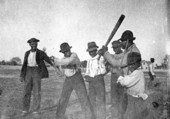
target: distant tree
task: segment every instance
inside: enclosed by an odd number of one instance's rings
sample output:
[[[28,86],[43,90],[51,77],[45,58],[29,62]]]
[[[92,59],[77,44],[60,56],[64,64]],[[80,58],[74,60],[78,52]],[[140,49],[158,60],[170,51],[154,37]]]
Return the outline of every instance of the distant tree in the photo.
[[[1,63],[1,65],[6,65],[6,64],[5,60],[2,60]]]
[[[6,61],[5,65],[12,65],[11,61]]]
[[[18,57],[14,57],[10,60],[11,64],[12,65],[16,65],[21,64],[21,59]]]
[[[11,61],[9,65],[16,65],[19,64],[15,61]]]
[[[167,69],[168,65],[168,55],[166,54],[163,60],[164,60],[163,63],[164,70],[165,69]]]

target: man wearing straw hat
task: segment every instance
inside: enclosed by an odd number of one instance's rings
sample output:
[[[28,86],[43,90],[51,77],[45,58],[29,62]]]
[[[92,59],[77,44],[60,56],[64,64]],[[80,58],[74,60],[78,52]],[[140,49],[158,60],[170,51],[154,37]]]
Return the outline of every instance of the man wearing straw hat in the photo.
[[[150,81],[149,79],[148,87],[151,88],[153,87],[153,82],[156,77],[154,69],[154,65],[155,59],[154,58],[150,58],[149,71]]]
[[[110,64],[109,64],[111,75],[111,86],[110,84],[111,88],[110,94],[111,98],[111,106],[112,104],[111,109],[112,117],[118,116],[118,113],[121,111],[119,111],[121,96],[122,96],[123,88],[121,85],[116,83],[119,76],[118,71],[119,71],[118,67],[111,66]],[[121,48],[121,42],[118,40],[112,42],[112,47],[115,54],[113,54],[113,58],[115,56],[118,56],[123,52]]]
[[[87,52],[89,53],[90,57],[87,61],[86,71],[85,76],[86,81],[88,81],[89,85],[89,97],[94,110],[97,117],[97,119],[105,119],[106,106],[105,103],[106,103],[105,98],[105,87],[104,76],[106,73],[105,61],[103,57],[100,58],[100,60],[98,60],[98,56],[97,51],[98,47],[94,41],[88,43],[88,47]]]

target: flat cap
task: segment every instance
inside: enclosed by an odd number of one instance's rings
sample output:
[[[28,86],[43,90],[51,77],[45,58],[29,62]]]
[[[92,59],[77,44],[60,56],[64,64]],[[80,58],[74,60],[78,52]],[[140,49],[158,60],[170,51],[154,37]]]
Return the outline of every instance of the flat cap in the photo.
[[[28,40],[27,43],[35,42],[39,42],[39,40],[35,38],[32,38]]]

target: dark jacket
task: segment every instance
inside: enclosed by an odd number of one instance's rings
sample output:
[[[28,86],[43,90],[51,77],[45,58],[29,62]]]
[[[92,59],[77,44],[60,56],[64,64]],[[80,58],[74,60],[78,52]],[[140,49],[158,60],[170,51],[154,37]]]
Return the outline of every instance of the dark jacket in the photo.
[[[46,53],[38,49],[37,48],[36,56],[36,60],[37,64],[40,69],[40,72],[41,78],[48,78],[49,76],[47,68],[44,62],[45,61],[50,64],[52,65],[52,63],[49,58],[46,54]],[[30,50],[26,52],[24,57],[24,61],[22,67],[20,77],[21,77],[25,78],[26,74],[28,59],[28,55],[29,57]]]

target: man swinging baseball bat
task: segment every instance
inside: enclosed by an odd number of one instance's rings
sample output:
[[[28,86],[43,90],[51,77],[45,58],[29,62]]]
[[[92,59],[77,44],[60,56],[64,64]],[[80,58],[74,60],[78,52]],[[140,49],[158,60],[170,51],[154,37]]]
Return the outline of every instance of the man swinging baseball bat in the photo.
[[[105,45],[103,46],[107,47],[107,46],[110,42],[117,31],[123,21],[125,17],[126,16],[122,14],[118,20],[116,24],[109,37]],[[102,55],[100,55],[98,59],[100,59],[100,56]],[[100,54],[100,53],[99,52],[99,54]]]
[[[99,53],[108,61],[110,65],[114,67],[118,67],[119,71],[118,69],[118,74],[123,74],[125,76],[129,74],[129,70],[128,67],[121,69],[121,67],[127,65],[127,60],[126,60],[129,53],[134,52],[136,52],[140,54],[140,52],[138,48],[137,49],[135,42],[134,44],[134,40],[137,38],[133,36],[133,32],[129,30],[125,30],[127,31],[124,31],[120,39],[118,40],[121,41],[121,46],[123,50],[124,48],[124,52],[122,53],[118,56],[114,56],[110,54],[107,50],[107,47],[105,46],[103,46]],[[126,111],[128,100],[127,97],[127,93],[130,91],[125,88],[124,88],[121,94],[120,99],[118,111],[119,112],[118,117],[119,119],[123,119],[124,117],[124,115]]]

